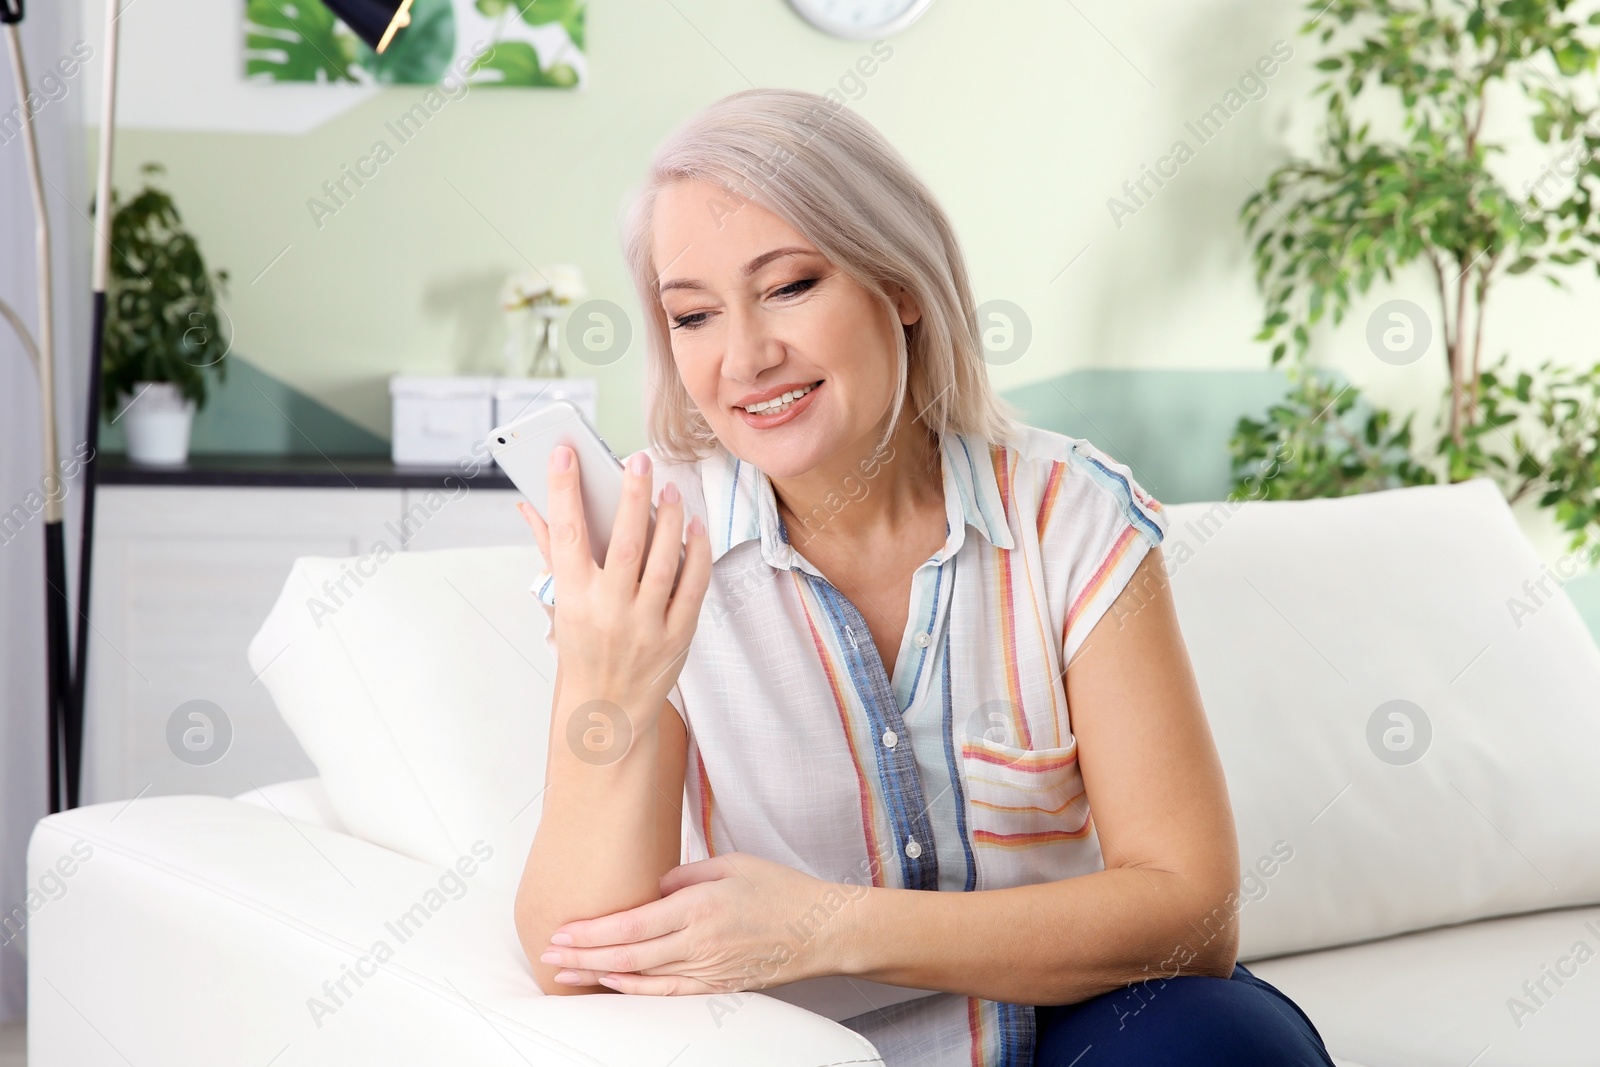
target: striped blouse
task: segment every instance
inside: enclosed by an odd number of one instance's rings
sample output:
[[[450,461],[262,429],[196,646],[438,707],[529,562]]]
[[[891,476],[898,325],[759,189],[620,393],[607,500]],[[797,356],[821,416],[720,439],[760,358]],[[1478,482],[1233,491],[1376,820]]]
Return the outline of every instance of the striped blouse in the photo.
[[[1120,464],[1086,441],[1024,426],[1015,437],[994,445],[947,433],[940,446],[948,539],[913,575],[908,618],[891,677],[856,606],[793,546],[765,473],[720,449],[693,464],[655,460],[655,486],[676,480],[688,511],[707,521],[713,558],[712,578],[689,655],[669,699],[687,726],[684,849],[686,862],[735,851],[759,855],[837,884],[970,892],[1042,883],[1105,868],[1080,776],[1063,678],[1065,666],[1167,527],[1162,509]],[[888,1067],[1032,1067],[1035,1035],[1033,1007],[831,976],[762,990],[840,1021],[874,1043]],[[829,497],[807,521],[823,522],[869,492],[873,467]],[[833,913],[823,907],[788,925],[788,949],[816,935]],[[555,602],[547,571],[533,589],[547,605]],[[835,898],[843,908],[863,890]]]

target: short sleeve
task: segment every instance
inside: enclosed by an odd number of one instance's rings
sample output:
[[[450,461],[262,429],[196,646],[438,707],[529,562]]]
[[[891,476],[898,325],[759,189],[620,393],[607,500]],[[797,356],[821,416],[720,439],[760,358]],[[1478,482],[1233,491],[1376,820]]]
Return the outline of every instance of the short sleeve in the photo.
[[[1162,543],[1168,524],[1162,505],[1137,482],[1130,467],[1115,460],[1086,440],[1075,440],[1064,476],[1069,483],[1067,508],[1056,508],[1047,536],[1054,542],[1046,551],[1067,553],[1071,560],[1066,601],[1068,606],[1063,628],[1063,662],[1070,664],[1090,632],[1126,589],[1133,574],[1150,549]]]
[[[555,601],[553,572],[547,568],[539,571],[530,587],[530,591],[547,606],[553,608]]]
[[[554,638],[554,599],[553,576],[549,568],[540,571],[531,584],[529,590],[541,603],[547,620],[544,639],[552,661],[557,662],[557,648]]]

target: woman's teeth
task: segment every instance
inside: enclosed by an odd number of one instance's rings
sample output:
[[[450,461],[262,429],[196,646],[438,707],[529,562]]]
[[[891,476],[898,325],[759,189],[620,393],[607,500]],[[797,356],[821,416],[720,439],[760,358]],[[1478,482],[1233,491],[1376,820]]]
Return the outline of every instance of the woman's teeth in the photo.
[[[751,405],[743,409],[753,414],[775,414],[787,409],[791,404],[815,388],[815,383],[803,388],[785,393],[770,400]]]

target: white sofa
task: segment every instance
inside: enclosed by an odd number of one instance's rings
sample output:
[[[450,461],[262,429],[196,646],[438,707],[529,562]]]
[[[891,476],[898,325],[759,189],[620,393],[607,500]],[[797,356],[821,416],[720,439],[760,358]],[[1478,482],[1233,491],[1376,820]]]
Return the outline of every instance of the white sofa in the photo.
[[[541,564],[533,547],[405,553],[381,560],[300,559],[248,654],[321,776],[235,797],[171,796],[92,806],[41,820],[29,848],[30,886],[55,871],[61,890],[30,915],[30,1063],[37,1067],[350,1064],[810,1065],[880,1063],[872,1046],[835,1021],[906,992],[837,980],[721,997],[541,996],[514,937],[510,901],[538,817],[551,673],[545,616],[525,590]],[[1600,654],[1571,604],[1545,574],[1493,484],[1477,481],[1317,502],[1171,505],[1166,551],[1182,622],[1230,784],[1244,866],[1241,959],[1305,1008],[1345,1067],[1600,1064],[1600,660]]]

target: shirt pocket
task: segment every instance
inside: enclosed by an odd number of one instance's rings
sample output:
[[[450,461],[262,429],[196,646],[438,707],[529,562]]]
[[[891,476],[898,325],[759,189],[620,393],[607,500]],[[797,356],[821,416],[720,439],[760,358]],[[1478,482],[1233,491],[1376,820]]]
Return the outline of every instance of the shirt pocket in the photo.
[[[1057,880],[1104,869],[1079,768],[1077,741],[1065,746],[1029,749],[1000,743],[987,737],[961,737],[961,770],[966,796],[967,828],[977,870],[976,889],[1006,888]]]

